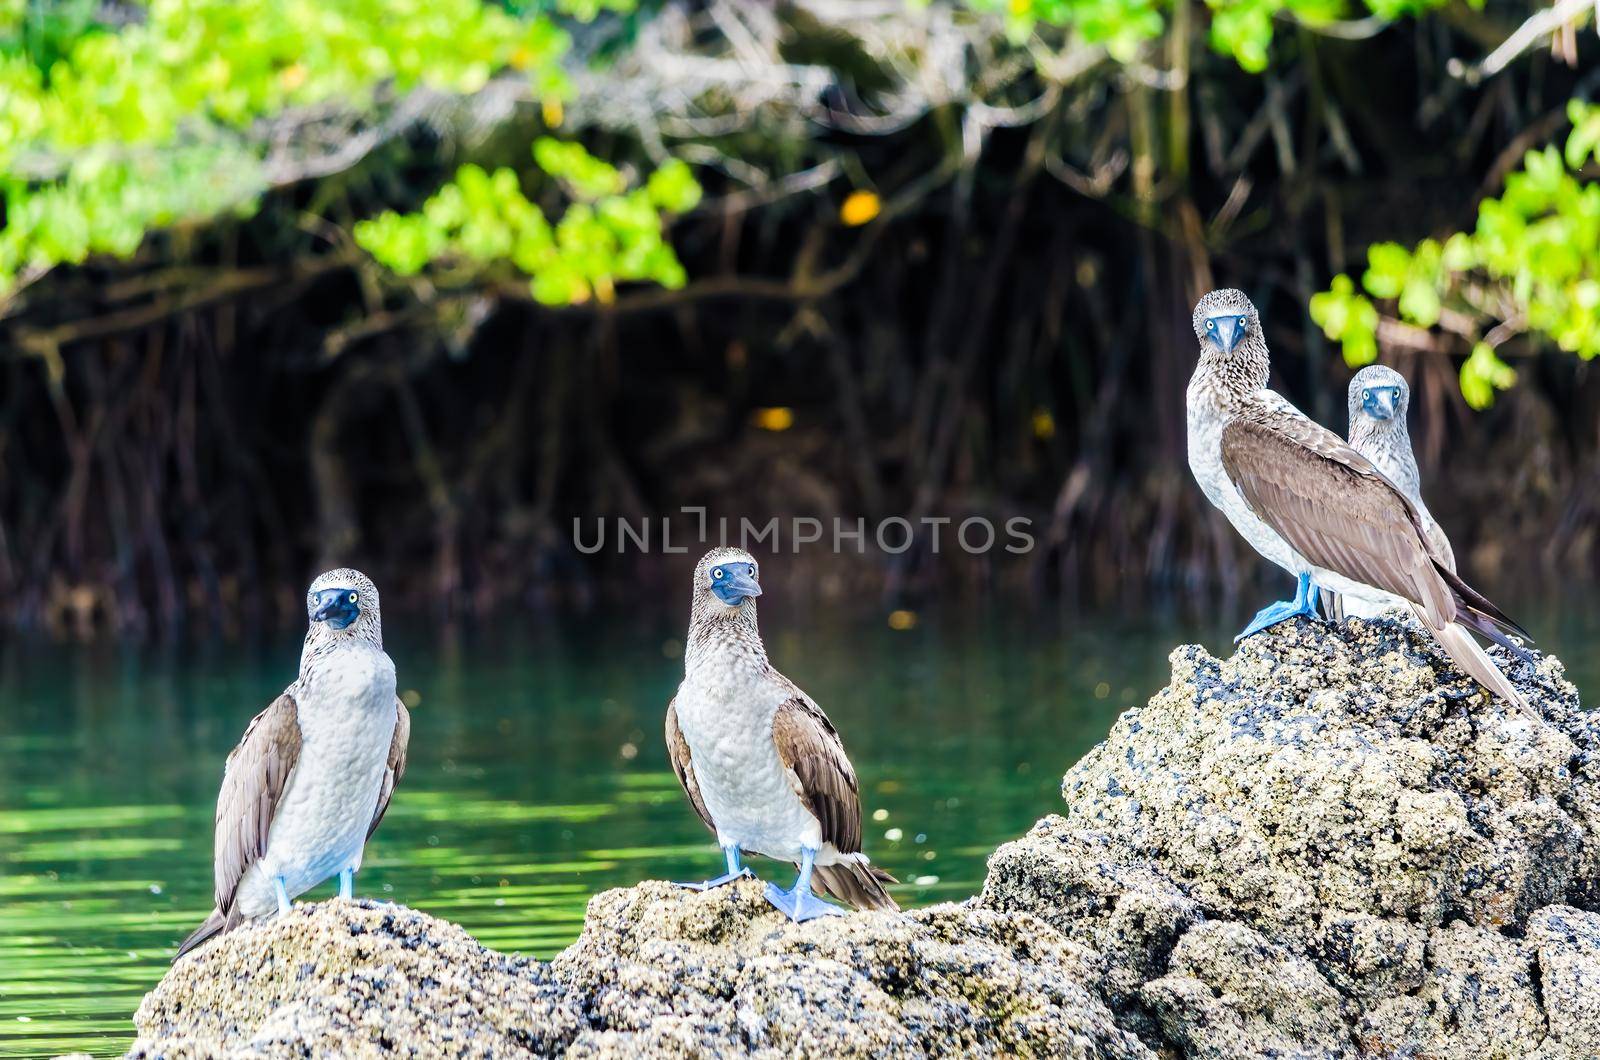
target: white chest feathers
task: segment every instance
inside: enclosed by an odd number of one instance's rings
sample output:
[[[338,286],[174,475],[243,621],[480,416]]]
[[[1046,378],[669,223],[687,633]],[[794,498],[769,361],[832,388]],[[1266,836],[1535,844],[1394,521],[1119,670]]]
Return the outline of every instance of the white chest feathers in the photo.
[[[396,722],[395,671],[392,661],[379,648],[358,644],[314,656],[290,691],[296,702],[301,739],[300,756],[272,821],[266,852],[241,887],[241,905],[252,915],[251,904],[273,908],[272,879],[281,876],[292,898],[346,869],[359,869],[365,838],[374,817]]]
[[[782,860],[797,861],[802,847],[820,849],[820,825],[795,792],[793,775],[784,767],[773,740],[772,725],[777,709],[794,695],[794,688],[771,672],[765,662],[733,649],[722,653],[713,649],[697,660],[679,688],[675,702],[678,725],[687,743],[699,792],[717,830],[719,842]]]
[[[1239,533],[1262,557],[1297,575],[1305,566],[1279,534],[1258,517],[1227,474],[1222,458],[1222,432],[1228,421],[1228,415],[1218,408],[1201,385],[1198,376],[1191,382],[1188,393],[1187,424],[1188,461],[1195,479],[1210,502],[1224,514]]]

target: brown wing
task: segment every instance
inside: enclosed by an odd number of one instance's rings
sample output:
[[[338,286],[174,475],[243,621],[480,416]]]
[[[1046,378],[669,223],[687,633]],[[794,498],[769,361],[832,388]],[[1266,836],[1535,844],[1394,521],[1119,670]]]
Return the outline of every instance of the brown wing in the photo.
[[[367,836],[369,839],[385,815],[396,786],[404,774],[410,730],[409,711],[397,697],[395,701],[396,720],[382,783],[374,815],[368,829]]]
[[[773,736],[780,759],[795,779],[796,792],[820,822],[822,839],[841,853],[855,853],[861,850],[861,816],[857,778],[845,754],[840,737],[822,710],[803,698],[795,697],[780,706],[773,720]]]
[[[673,770],[696,812],[709,829],[715,832],[716,827],[702,799],[692,766],[690,749],[679,728],[676,716],[675,699],[668,705],[665,721],[666,743]]]
[[[1427,521],[1428,540],[1434,551],[1445,566],[1453,572],[1457,571],[1453,548],[1439,523],[1430,517]]]
[[[1437,569],[1436,559],[1416,511],[1407,498],[1365,458],[1336,435],[1294,412],[1257,404],[1254,416],[1235,418],[1222,431],[1222,460],[1225,470],[1254,512],[1309,562],[1420,605],[1435,626],[1455,620],[1455,597]]]
[[[231,909],[237,887],[248,867],[265,853],[272,820],[300,755],[301,741],[296,702],[287,691],[251,721],[240,743],[228,756],[215,817],[214,876],[216,907],[224,912]]]

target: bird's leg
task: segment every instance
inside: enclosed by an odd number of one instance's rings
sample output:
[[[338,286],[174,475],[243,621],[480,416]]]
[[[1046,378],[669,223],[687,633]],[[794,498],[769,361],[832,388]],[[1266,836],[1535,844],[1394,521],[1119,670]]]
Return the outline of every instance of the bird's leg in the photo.
[[[1321,587],[1317,592],[1317,596],[1320,603],[1323,616],[1329,621],[1338,624],[1343,623],[1345,617],[1343,599],[1341,594]]]
[[[725,844],[722,848],[725,855],[727,871],[724,875],[696,883],[679,883],[675,885],[697,891],[705,891],[734,881],[744,877],[754,878],[754,873],[742,866],[740,851],[737,844]]]
[[[355,873],[353,868],[346,868],[341,870],[338,877],[339,889],[339,898],[344,899],[353,899],[353,884]]]
[[[843,914],[844,910],[815,896],[812,892],[811,885],[814,863],[817,851],[803,847],[799,874],[794,887],[788,891],[781,890],[775,884],[767,883],[765,894],[769,902],[795,922],[803,922],[825,916]]]
[[[287,893],[284,878],[276,875],[273,880],[275,893],[278,904],[278,915],[283,915],[291,912],[291,903]]]
[[[1260,610],[1245,629],[1235,639],[1235,644],[1260,631],[1297,616],[1316,617],[1316,589],[1308,573],[1301,573],[1298,577],[1294,601],[1277,602]]]

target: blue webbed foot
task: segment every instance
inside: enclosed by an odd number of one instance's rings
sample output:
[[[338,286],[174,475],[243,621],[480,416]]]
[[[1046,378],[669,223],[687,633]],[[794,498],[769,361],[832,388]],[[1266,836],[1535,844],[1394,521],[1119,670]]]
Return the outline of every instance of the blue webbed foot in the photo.
[[[768,901],[792,920],[797,923],[831,915],[843,915],[844,910],[815,896],[810,889],[816,851],[803,848],[799,874],[794,887],[786,892],[769,882],[764,893]]]
[[[692,882],[675,883],[675,886],[702,892],[733,882],[741,878],[755,878],[755,874],[742,866],[739,848],[735,845],[723,846],[727,867],[727,872],[718,877],[696,883]]]
[[[799,923],[826,916],[844,914],[845,910],[813,895],[808,882],[803,888],[798,884],[792,889],[786,892],[770,882],[766,885],[765,896],[769,902],[793,921]]]
[[[338,877],[339,895],[340,899],[353,899],[353,883],[355,874],[354,870],[348,868],[341,871]]]
[[[1292,601],[1277,602],[1261,609],[1243,631],[1234,638],[1235,644],[1265,629],[1298,616],[1318,618],[1316,605],[1317,593],[1309,575],[1302,573],[1298,579],[1295,597]]]
[[[703,892],[731,883],[742,878],[755,878],[755,874],[747,868],[742,868],[738,871],[726,873],[715,878],[697,882],[675,882],[674,885],[683,888]]]

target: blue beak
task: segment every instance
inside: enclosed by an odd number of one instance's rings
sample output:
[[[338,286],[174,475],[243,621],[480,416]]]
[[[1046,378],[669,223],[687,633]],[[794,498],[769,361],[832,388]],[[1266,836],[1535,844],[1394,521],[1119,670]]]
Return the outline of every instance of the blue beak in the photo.
[[[1220,316],[1214,318],[1218,342],[1225,353],[1231,353],[1242,339],[1245,331],[1245,322],[1243,317],[1237,316]]]
[[[746,598],[761,596],[762,591],[759,585],[747,571],[737,568],[730,568],[726,579],[719,583],[713,584],[712,591],[724,603],[730,606],[737,606]]]
[[[1386,421],[1395,417],[1398,406],[1398,387],[1377,387],[1369,390],[1363,403],[1366,410],[1375,420]]]
[[[335,630],[345,630],[359,617],[360,609],[355,599],[356,593],[352,590],[339,588],[323,590],[317,593],[308,609],[311,622],[325,622]]]

